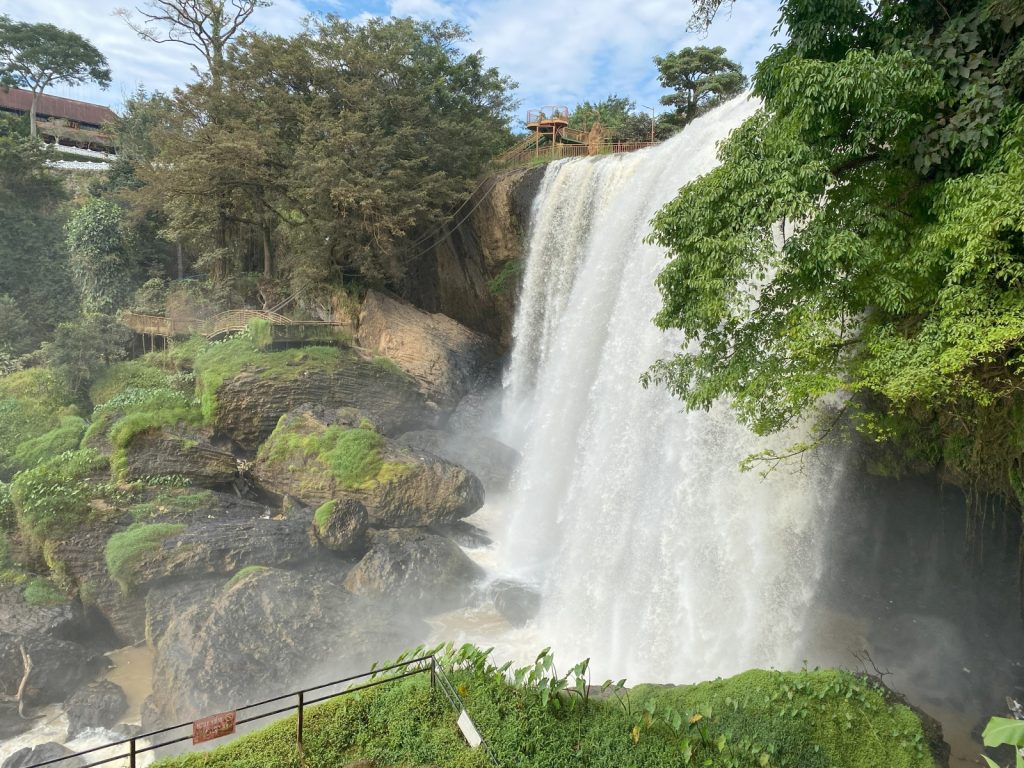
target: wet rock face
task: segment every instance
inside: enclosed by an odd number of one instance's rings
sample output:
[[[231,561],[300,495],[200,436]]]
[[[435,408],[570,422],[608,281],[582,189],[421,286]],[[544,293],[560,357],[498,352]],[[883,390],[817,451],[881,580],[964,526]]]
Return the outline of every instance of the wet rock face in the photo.
[[[214,422],[217,431],[227,435],[245,450],[254,451],[273,431],[282,415],[306,403],[317,403],[330,408],[350,407],[366,412],[386,435],[436,425],[437,411],[428,407],[422,394],[411,380],[388,367],[360,357],[353,353],[335,371],[297,369],[295,376],[283,377],[265,376],[254,370],[245,370],[225,382],[217,391],[218,406]]]
[[[346,410],[333,411],[307,404],[285,416],[258,454],[252,473],[258,485],[276,495],[294,497],[313,508],[328,502],[355,498],[365,507],[370,525],[380,527],[424,526],[455,521],[473,513],[483,505],[484,492],[481,482],[467,469],[427,453],[374,434],[359,413]],[[353,449],[347,462],[380,467],[357,481],[347,480],[332,469],[333,455],[347,448],[347,436],[341,433],[357,429],[365,443],[358,458],[350,459],[357,451]]]
[[[237,462],[230,452],[216,448],[203,436],[187,429],[166,427],[140,433],[131,439],[125,449],[127,479],[179,475],[189,478],[192,486],[214,488],[230,484],[237,476]]]
[[[225,589],[210,603],[194,605],[172,619],[160,641],[154,673],[154,693],[145,709],[143,727],[180,722],[255,700],[301,688],[307,682],[330,679],[324,667],[361,671],[378,658],[385,658],[410,642],[411,637],[392,627],[381,606],[371,605],[344,591],[339,584],[316,574],[302,574],[269,569],[249,574]]]
[[[485,488],[497,491],[507,489],[513,473],[521,457],[517,451],[498,441],[480,434],[463,434],[457,435],[441,430],[421,430],[404,434],[398,438],[397,443],[417,450],[431,453],[441,458],[467,468],[482,481]]]
[[[495,376],[499,350],[491,339],[464,326],[447,316],[425,312],[411,305],[371,290],[363,302],[359,319],[358,343],[363,347],[386,357],[415,379],[430,400],[449,412],[468,391],[482,379]]]
[[[68,720],[68,740],[73,739],[83,731],[89,728],[108,728],[114,725],[127,709],[128,705],[127,697],[122,689],[113,682],[104,680],[88,684],[74,693],[65,703],[65,710]]]
[[[507,580],[498,580],[489,585],[488,594],[498,611],[512,626],[520,627],[536,616],[540,607],[541,597],[539,592],[534,588],[519,582]]]
[[[326,506],[318,510],[314,522],[314,530],[317,537],[324,546],[333,551],[345,554],[361,554],[365,551],[367,540],[367,528],[369,520],[365,506],[358,499],[346,498],[337,501],[327,502]]]
[[[43,635],[57,639],[72,640],[80,639],[88,630],[85,618],[80,604],[70,601],[56,606],[40,606],[27,604],[22,597],[22,587],[0,587],[0,627],[4,631],[19,635]]]
[[[49,742],[35,747],[26,747],[16,752],[6,759],[0,768],[27,768],[36,764],[73,755],[73,751],[55,742]],[[84,760],[76,757],[55,764],[55,768],[80,768],[86,764]]]
[[[452,608],[464,603],[471,593],[475,582],[483,576],[483,570],[470,560],[454,542],[442,536],[417,528],[409,528],[372,532],[370,549],[345,577],[345,588],[357,595],[375,600],[391,601],[412,612],[424,615]]]
[[[22,645],[32,660],[32,668],[25,691],[25,703],[31,706],[63,701],[84,682],[93,676],[108,662],[105,658],[90,651],[75,643],[37,635],[23,636],[0,631],[0,691],[7,695],[15,695],[23,676],[24,666],[20,650]]]

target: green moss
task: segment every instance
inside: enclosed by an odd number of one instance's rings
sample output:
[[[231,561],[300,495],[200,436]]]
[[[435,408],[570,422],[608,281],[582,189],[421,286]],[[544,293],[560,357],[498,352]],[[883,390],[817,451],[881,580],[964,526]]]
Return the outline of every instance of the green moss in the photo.
[[[333,371],[343,359],[350,359],[356,356],[354,352],[331,347],[306,347],[270,352],[260,352],[246,335],[240,335],[207,345],[195,358],[197,390],[203,417],[208,424],[214,420],[217,410],[217,393],[224,382],[250,367],[262,378],[295,378],[312,370]]]
[[[323,536],[333,514],[336,504],[336,500],[330,500],[319,506],[314,513],[314,526],[318,534]]]
[[[15,507],[18,526],[27,539],[38,545],[50,538],[72,530],[89,519],[90,513],[89,501],[102,495],[105,488],[89,481],[105,473],[108,467],[107,459],[93,451],[87,449],[63,453],[16,475],[11,484],[11,498]]]
[[[186,526],[181,524],[161,523],[152,524],[136,523],[125,530],[114,534],[109,539],[104,552],[108,572],[111,578],[119,584],[125,593],[130,592],[137,582],[139,568],[149,556],[158,550],[164,540],[185,530]]]
[[[493,279],[488,282],[488,286],[489,292],[493,295],[498,295],[505,292],[511,288],[523,270],[523,262],[519,259],[513,259],[505,263],[502,269]]]
[[[167,514],[194,512],[210,504],[213,496],[212,492],[206,490],[185,492],[172,490],[167,490],[159,493],[149,500],[133,504],[128,511],[136,522],[140,522]]]
[[[78,449],[86,428],[86,421],[78,416],[70,415],[62,417],[57,427],[42,435],[27,440],[18,445],[14,453],[14,460],[17,465],[24,468],[30,468],[37,465],[42,461],[64,452]]]
[[[6,479],[25,467],[14,458],[18,448],[22,443],[44,435],[59,426],[62,417],[73,413],[73,398],[47,368],[36,367],[0,377],[0,479]]]
[[[224,587],[225,591],[229,590],[248,576],[254,574],[262,573],[270,570],[267,566],[255,565],[251,565],[242,568],[231,577]]]
[[[850,674],[828,670],[796,673],[753,671],[734,678],[680,688],[641,687],[628,694],[621,704],[615,699],[581,703],[575,695],[562,695],[560,708],[545,704],[539,689],[512,686],[501,676],[490,670],[456,672],[452,676],[469,713],[503,765],[519,768],[556,768],[560,766],[613,766],[617,768],[662,768],[691,765],[786,768],[932,768],[919,723],[906,707],[887,705],[881,692]],[[490,764],[484,751],[468,749],[454,725],[455,716],[440,691],[430,689],[429,676],[423,674],[343,697],[306,710],[304,736],[306,768],[326,768],[366,759],[376,766],[444,766],[448,768],[482,768]],[[159,761],[157,767],[249,768],[300,765],[294,747],[295,719],[291,717],[215,750]]]
[[[59,591],[49,579],[41,577],[36,577],[29,580],[23,591],[23,596],[26,602],[34,606],[46,606],[59,605],[68,601],[67,597]]]
[[[89,391],[90,399],[95,406],[103,405],[119,394],[129,389],[142,390],[150,390],[170,387],[170,380],[165,372],[152,365],[150,360],[143,358],[114,364],[103,371],[91,386]]]
[[[409,471],[412,465],[385,461],[383,453],[384,438],[371,428],[349,428],[333,424],[321,433],[304,433],[284,416],[269,439],[260,449],[260,457],[276,461],[287,462],[293,467],[295,461],[316,462],[332,475],[341,486],[353,489],[367,489],[400,477]]]

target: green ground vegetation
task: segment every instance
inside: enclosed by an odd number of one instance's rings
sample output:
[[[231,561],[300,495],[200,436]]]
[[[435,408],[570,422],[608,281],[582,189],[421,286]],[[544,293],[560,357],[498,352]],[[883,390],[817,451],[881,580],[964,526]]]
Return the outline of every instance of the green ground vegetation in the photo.
[[[148,499],[134,503],[128,508],[128,512],[136,522],[144,522],[165,516],[194,512],[208,505],[213,495],[211,491],[205,490],[195,490],[185,487],[183,488],[161,488]]]
[[[142,358],[116,363],[106,368],[93,382],[89,391],[90,400],[94,406],[101,406],[116,396],[130,389],[148,390],[172,388],[171,377],[154,364],[149,355]]]
[[[47,368],[37,367],[0,376],[0,479],[9,479],[13,473],[27,466],[16,458],[19,447],[25,442],[39,438],[60,427],[62,417],[73,412],[71,396]],[[26,447],[25,451],[33,461],[38,458],[35,452]]]
[[[321,432],[310,432],[306,425],[284,416],[268,440],[260,449],[258,457],[272,461],[287,462],[290,466],[315,462],[329,472],[340,485],[353,489],[367,489],[401,476],[410,469],[410,465],[402,462],[387,461],[384,454],[384,438],[368,424],[352,427],[332,425]]]
[[[94,451],[86,449],[66,452],[53,457],[33,468],[17,473],[11,484],[11,497],[16,513],[18,530],[30,542],[40,547],[48,539],[70,531],[87,521],[91,515],[90,500],[104,496],[109,489],[104,481],[109,465],[107,459]]]
[[[182,524],[168,523],[134,523],[125,530],[114,534],[109,539],[104,552],[108,572],[111,578],[119,584],[125,593],[130,592],[137,582],[139,568],[149,556],[158,550],[165,539],[183,532],[187,526]]]
[[[61,417],[57,427],[42,435],[24,441],[17,446],[14,452],[14,461],[17,466],[24,468],[30,468],[57,454],[78,449],[87,425],[84,419],[76,415],[68,415]]]
[[[515,671],[479,663],[457,669],[450,677],[478,728],[503,766],[554,768],[573,766],[616,766],[622,768],[657,768],[661,766],[718,766],[726,768],[930,768],[934,765],[918,718],[905,706],[891,703],[885,691],[869,680],[836,670],[807,670],[791,673],[755,670],[724,680],[679,687],[644,686],[628,691],[609,682],[604,691],[612,696],[598,701],[569,688],[577,679],[586,683],[587,663],[576,665],[567,677],[558,677],[546,652],[533,667]],[[417,766],[465,768],[491,765],[482,750],[469,750],[455,726],[455,714],[439,690],[431,690],[428,673],[352,694],[306,711],[304,732],[305,766],[327,768],[365,759],[378,768]],[[253,768],[266,765],[299,766],[295,751],[295,718],[289,718],[216,750],[158,762],[160,768]]]

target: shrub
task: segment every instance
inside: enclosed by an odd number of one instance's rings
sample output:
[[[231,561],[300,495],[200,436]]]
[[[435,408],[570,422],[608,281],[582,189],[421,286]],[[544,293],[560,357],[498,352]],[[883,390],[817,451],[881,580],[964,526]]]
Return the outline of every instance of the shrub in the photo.
[[[154,367],[145,359],[137,359],[113,364],[97,376],[89,390],[90,401],[96,406],[102,405],[126,390],[151,390],[169,387],[169,378],[166,373]]]
[[[271,346],[273,339],[273,334],[272,325],[268,320],[261,318],[254,318],[248,322],[245,334],[254,347],[259,350],[264,350]]]
[[[185,530],[186,526],[182,524],[160,523],[151,524],[135,523],[125,530],[114,534],[109,539],[104,552],[108,573],[113,580],[117,582],[125,593],[130,592],[137,582],[140,567],[149,555],[159,550],[164,540]]]
[[[14,505],[11,496],[10,485],[0,481],[0,533],[13,530],[16,524],[16,518]]]
[[[88,519],[91,499],[101,494],[102,490],[87,481],[89,477],[105,472],[109,466],[107,460],[96,452],[87,449],[66,452],[43,462],[36,467],[18,473],[11,484],[11,495],[16,511],[19,528],[26,537],[39,546],[49,538],[69,531]]]
[[[20,468],[31,468],[45,460],[61,453],[78,449],[83,435],[86,429],[86,422],[80,416],[63,416],[58,426],[43,435],[27,440],[18,445],[14,453],[14,461]]]

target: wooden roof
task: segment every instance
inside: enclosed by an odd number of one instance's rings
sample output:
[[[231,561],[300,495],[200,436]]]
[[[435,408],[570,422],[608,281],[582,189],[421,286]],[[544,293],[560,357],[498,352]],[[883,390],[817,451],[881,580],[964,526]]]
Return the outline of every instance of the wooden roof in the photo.
[[[107,107],[50,95],[44,93],[40,99],[38,110],[38,117],[62,118],[84,124],[99,126],[116,119],[115,113]],[[0,86],[0,109],[29,113],[33,96],[30,91],[14,88],[6,89]]]

